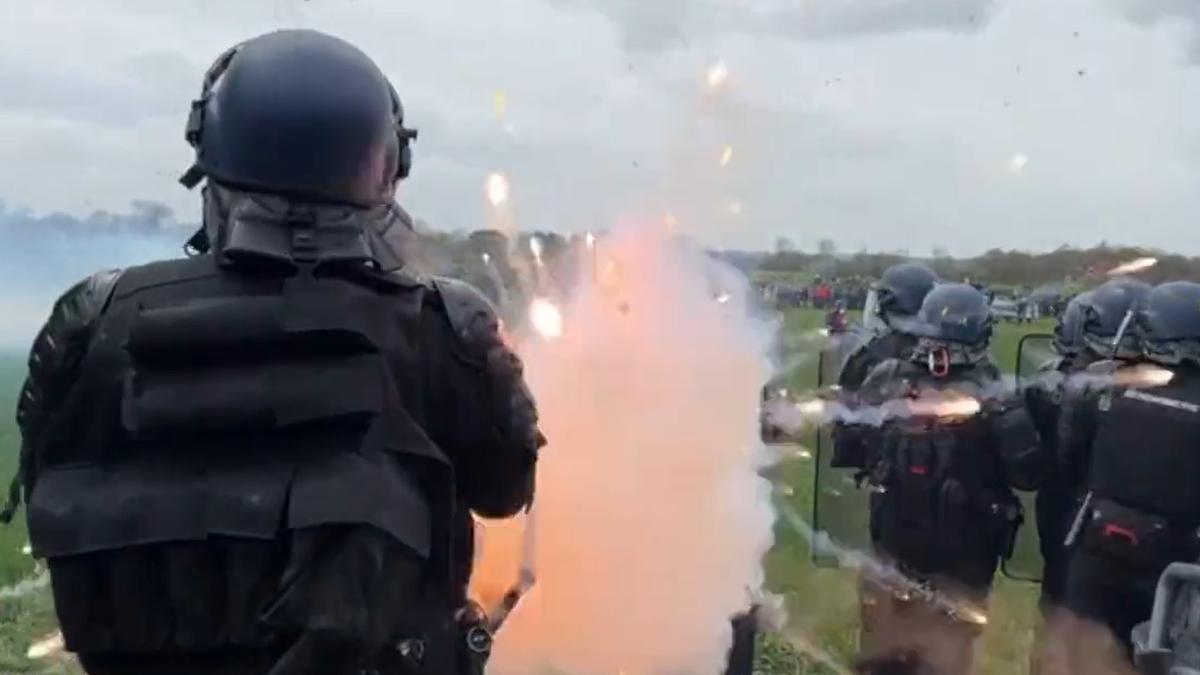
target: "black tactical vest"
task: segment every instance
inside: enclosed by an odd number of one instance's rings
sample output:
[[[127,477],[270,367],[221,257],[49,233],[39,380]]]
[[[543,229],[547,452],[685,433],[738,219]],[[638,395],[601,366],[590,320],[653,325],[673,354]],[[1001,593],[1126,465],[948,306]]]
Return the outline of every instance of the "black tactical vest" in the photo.
[[[981,416],[951,421],[917,417],[887,422],[882,432],[882,449],[870,470],[873,487],[871,502],[871,529],[873,541],[906,568],[919,575],[949,574],[970,585],[985,586],[1007,546],[1019,518],[1018,504],[1005,479],[1005,472],[987,421]],[[976,382],[977,372],[946,378],[934,378],[916,366],[907,363],[897,377],[916,370],[910,381],[918,389],[951,389],[963,395],[973,395],[983,400],[988,381]]]
[[[416,282],[353,272],[281,275],[278,270],[228,269],[203,256],[127,269],[118,282],[54,427],[35,458],[37,480],[29,499],[30,536],[35,555],[48,558],[57,608],[68,649],[84,653],[217,653],[234,648],[262,654],[322,626],[369,644],[394,644],[400,631],[420,631],[422,615],[447,603],[453,475],[448,462],[423,429],[422,372],[416,332],[425,289]]]
[[[1189,529],[1200,524],[1200,492],[1195,485],[1195,477],[1200,475],[1200,384],[1193,371],[1177,370],[1174,379],[1166,386],[1141,390],[1133,389],[1104,392],[1094,403],[1099,407],[1098,423],[1091,456],[1090,484],[1097,497],[1113,500],[1127,507],[1150,512]]]

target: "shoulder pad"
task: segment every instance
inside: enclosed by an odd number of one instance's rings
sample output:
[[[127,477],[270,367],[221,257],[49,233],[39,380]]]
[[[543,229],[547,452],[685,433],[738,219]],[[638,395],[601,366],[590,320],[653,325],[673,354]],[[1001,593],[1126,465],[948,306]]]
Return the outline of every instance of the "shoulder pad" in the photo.
[[[498,311],[483,293],[468,283],[461,280],[447,277],[434,277],[430,280],[435,290],[440,297],[448,319],[456,335],[465,342],[472,343],[490,333],[497,333],[499,329]]]
[[[902,347],[896,342],[894,333],[888,332],[881,333],[870,333],[862,337],[858,343],[851,351],[847,359],[868,359],[876,365],[889,359],[901,357],[895,352],[902,351]]]
[[[117,284],[123,273],[123,269],[99,271],[78,284],[61,298],[62,305],[60,309],[64,314],[64,319],[69,319],[81,327],[90,326],[106,309],[114,293]]]

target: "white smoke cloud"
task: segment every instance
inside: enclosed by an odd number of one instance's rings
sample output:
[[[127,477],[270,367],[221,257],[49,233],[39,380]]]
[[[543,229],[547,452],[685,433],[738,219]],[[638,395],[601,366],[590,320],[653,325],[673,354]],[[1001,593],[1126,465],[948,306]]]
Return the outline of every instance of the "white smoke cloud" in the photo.
[[[27,349],[42,324],[49,316],[55,299],[72,285],[98,271],[146,262],[158,258],[180,257],[183,243],[197,225],[177,222],[168,206],[155,201],[135,200],[124,213],[96,211],[83,218],[63,213],[37,214],[23,208],[9,208],[0,200],[0,271],[0,349]]]
[[[766,325],[748,318],[745,282],[698,251],[682,249],[657,227],[626,230],[599,241],[597,281],[566,307],[563,334],[557,340],[532,340],[522,349],[550,443],[539,460],[536,565],[539,582],[500,633],[491,671],[501,675],[550,671],[586,675],[722,671],[731,638],[729,618],[746,609],[763,584],[761,560],[773,541],[769,484],[757,474],[757,393],[768,376]],[[489,526],[473,584],[478,595],[492,598],[513,580],[520,548],[511,529]]]

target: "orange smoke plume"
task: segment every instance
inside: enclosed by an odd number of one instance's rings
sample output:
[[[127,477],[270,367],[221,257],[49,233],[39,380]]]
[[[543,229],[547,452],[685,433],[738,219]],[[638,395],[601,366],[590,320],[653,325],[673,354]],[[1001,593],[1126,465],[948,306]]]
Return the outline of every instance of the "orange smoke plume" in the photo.
[[[682,248],[657,226],[624,231],[604,238],[604,254],[621,273],[614,287],[586,286],[562,311],[563,329],[556,339],[528,339],[521,349],[550,444],[540,455],[536,504],[537,551],[531,554],[519,522],[483,523],[472,593],[489,608],[512,586],[527,555],[536,563],[537,583],[501,630],[489,671],[501,675],[551,671],[600,675],[722,671],[731,637],[729,618],[746,609],[762,583],[761,558],[771,545],[770,485],[757,474],[756,458],[745,450],[757,446],[758,390],[769,375],[765,351],[769,329],[747,317],[745,281],[697,251]],[[724,303],[713,300],[712,287],[728,289]]]

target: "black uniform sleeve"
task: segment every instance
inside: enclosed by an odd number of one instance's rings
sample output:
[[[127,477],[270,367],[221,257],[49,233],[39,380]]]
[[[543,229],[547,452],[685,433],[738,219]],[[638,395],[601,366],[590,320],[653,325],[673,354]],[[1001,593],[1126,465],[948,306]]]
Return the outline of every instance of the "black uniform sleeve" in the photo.
[[[1098,398],[1103,395],[1103,391],[1069,387],[1064,390],[1063,401],[1057,424],[1057,457],[1062,474],[1073,488],[1081,488],[1086,481],[1090,462],[1091,448],[1096,432],[1098,420]]]
[[[831,461],[832,466],[843,468],[867,468],[873,461],[872,450],[880,445],[880,428],[872,424],[839,422],[833,428],[834,455]],[[841,402],[852,410],[859,409],[865,406],[878,406],[891,397],[891,389],[895,387],[897,361],[889,360],[877,364],[865,375],[857,392],[845,395]]]
[[[1054,367],[1042,368],[1040,377],[1022,390],[1022,396],[1039,436],[1044,451],[1053,457],[1056,451],[1057,425],[1060,411],[1062,394],[1060,377],[1056,378],[1050,376],[1059,373]]]
[[[440,393],[430,411],[435,439],[455,464],[460,499],[471,509],[485,517],[510,517],[533,501],[536,452],[546,442],[537,426],[537,412],[534,400],[523,378],[523,364],[503,341],[495,309],[476,289],[462,282],[439,279],[435,283],[437,309],[428,322],[427,339],[435,341],[426,352],[442,350],[448,357],[441,368],[430,369],[438,380],[432,388]]]
[[[72,287],[57,300],[48,319],[36,337],[28,359],[28,373],[19,396],[16,412],[16,420],[21,433],[20,468],[10,488],[8,501],[0,515],[0,520],[6,522],[11,519],[20,498],[20,484],[24,485],[27,495],[36,479],[36,451],[53,422],[55,414],[74,382],[77,368],[86,351],[98,318],[103,314],[120,275],[120,271],[112,270],[98,273]]]
[[[992,441],[998,455],[1005,466],[1010,484],[1015,488],[1028,491],[1036,490],[1042,484],[1049,472],[1053,458],[1041,442],[1033,419],[1023,400],[1014,397],[997,402],[988,412]]]
[[[837,383],[842,390],[849,392],[856,392],[860,388],[873,367],[877,365],[880,359],[873,352],[872,343],[868,342],[852,352],[846,360],[839,374]]]

